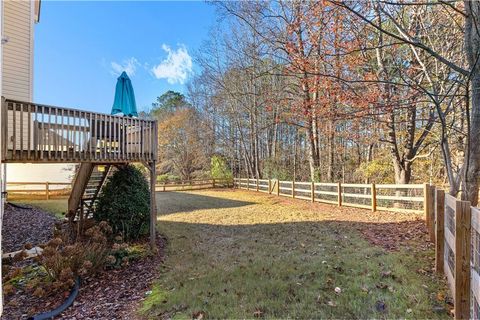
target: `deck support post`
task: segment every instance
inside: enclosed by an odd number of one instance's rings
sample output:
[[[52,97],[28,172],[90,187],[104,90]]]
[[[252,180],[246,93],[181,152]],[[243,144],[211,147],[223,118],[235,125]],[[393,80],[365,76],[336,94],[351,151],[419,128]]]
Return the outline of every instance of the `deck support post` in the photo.
[[[152,249],[156,250],[156,223],[157,219],[156,200],[156,162],[152,161],[144,165],[150,170],[150,245]],[[164,186],[165,189],[165,183]]]

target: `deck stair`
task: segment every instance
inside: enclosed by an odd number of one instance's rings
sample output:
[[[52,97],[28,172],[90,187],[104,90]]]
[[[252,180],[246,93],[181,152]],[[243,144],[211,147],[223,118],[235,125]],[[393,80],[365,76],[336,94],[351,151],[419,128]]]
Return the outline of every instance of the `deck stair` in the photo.
[[[72,190],[69,200],[69,217],[70,221],[76,221],[91,218],[102,189],[110,176],[116,171],[116,167],[111,164],[103,165],[88,163],[82,163],[78,169]]]

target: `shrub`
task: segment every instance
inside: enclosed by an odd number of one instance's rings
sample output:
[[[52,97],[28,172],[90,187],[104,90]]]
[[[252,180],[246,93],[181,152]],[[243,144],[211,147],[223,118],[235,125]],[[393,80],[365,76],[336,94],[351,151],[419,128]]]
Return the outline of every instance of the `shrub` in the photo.
[[[232,172],[228,166],[224,158],[216,155],[211,158],[211,178],[216,179],[231,179],[233,176]]]
[[[170,174],[163,174],[157,176],[157,182],[160,183],[177,182],[181,181],[181,178],[178,176]]]
[[[113,175],[107,183],[100,194],[94,214],[95,221],[107,221],[112,228],[115,234],[121,234],[125,240],[132,240],[148,233],[149,228],[150,200],[150,196],[148,183],[146,179],[138,169],[130,165],[119,168]]]
[[[103,269],[106,263],[106,259],[110,251],[110,247],[107,240],[112,231],[111,227],[106,222],[102,222],[88,229],[87,229],[83,238],[73,243],[69,242],[67,233],[57,233],[55,238],[49,241],[44,248],[42,253],[38,258],[39,263],[43,266],[50,277],[52,281],[49,291],[63,290],[67,290],[73,286],[74,280],[77,276],[81,276],[92,275]]]

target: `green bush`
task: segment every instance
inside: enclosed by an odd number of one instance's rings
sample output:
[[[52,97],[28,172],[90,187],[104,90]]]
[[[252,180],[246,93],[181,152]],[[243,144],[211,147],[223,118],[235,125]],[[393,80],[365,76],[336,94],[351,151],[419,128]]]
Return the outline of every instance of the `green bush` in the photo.
[[[148,233],[149,227],[150,201],[150,194],[147,180],[138,169],[130,165],[119,168],[109,180],[104,187],[99,197],[97,205],[94,214],[95,221],[107,221],[112,228],[115,234],[121,234],[126,241],[136,239]]]
[[[178,176],[167,173],[167,174],[158,175],[157,178],[157,182],[160,183],[177,182],[181,181],[181,178]]]
[[[233,175],[224,158],[216,155],[211,158],[211,178],[216,179],[232,179]]]

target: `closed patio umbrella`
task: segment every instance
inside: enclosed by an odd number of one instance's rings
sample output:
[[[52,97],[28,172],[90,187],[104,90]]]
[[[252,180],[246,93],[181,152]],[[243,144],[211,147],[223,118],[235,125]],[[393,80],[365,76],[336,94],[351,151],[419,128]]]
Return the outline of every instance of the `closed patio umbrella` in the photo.
[[[133,87],[130,79],[125,71],[118,77],[117,81],[114,100],[111,114],[114,115],[118,114],[118,115],[122,114],[125,116],[134,117],[138,117]]]

